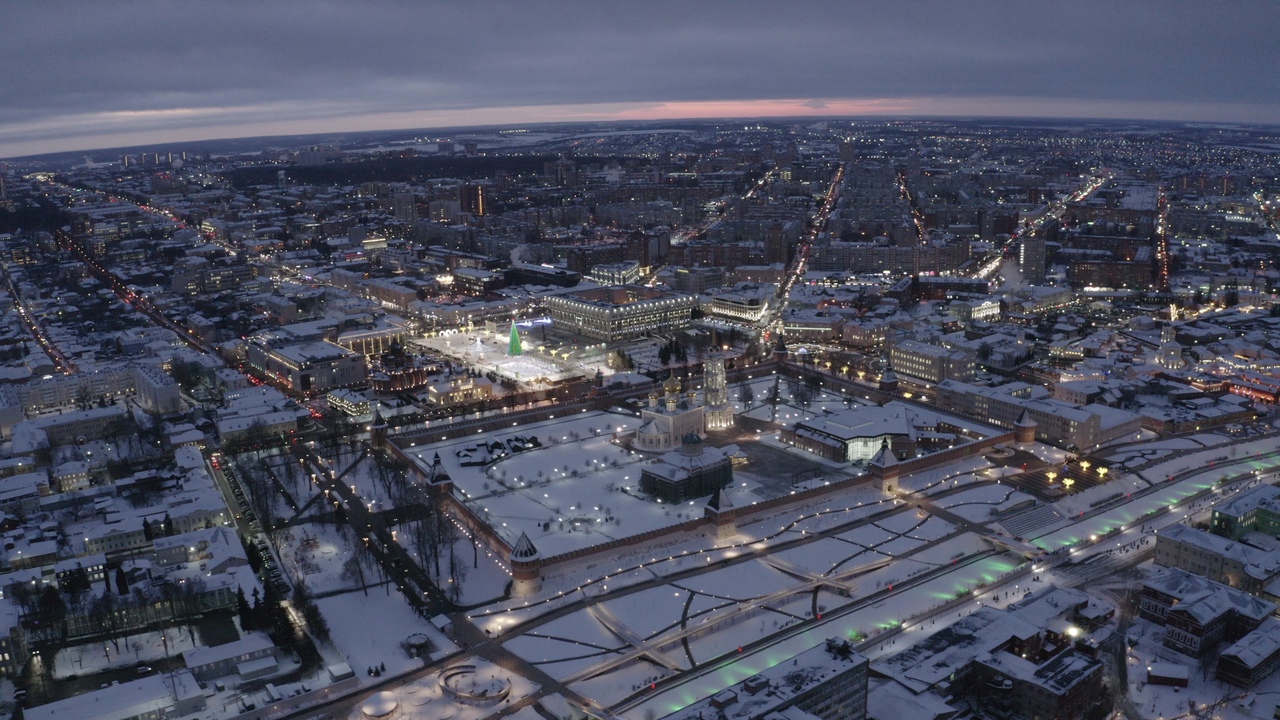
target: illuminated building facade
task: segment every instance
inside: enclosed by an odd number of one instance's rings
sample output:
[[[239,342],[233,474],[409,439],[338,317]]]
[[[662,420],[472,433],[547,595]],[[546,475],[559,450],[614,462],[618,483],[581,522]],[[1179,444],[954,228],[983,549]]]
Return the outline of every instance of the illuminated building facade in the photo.
[[[557,327],[585,337],[611,343],[683,328],[689,324],[695,302],[692,296],[635,285],[623,285],[571,292],[547,297],[545,303]]]

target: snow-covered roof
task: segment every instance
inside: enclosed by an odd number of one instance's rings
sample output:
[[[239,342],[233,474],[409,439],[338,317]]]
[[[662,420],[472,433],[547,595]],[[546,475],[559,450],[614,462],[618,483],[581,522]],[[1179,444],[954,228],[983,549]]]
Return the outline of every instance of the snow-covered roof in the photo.
[[[1176,568],[1166,568],[1145,583],[1143,588],[1178,599],[1177,605],[1169,610],[1189,613],[1202,623],[1228,612],[1236,612],[1253,619],[1263,619],[1275,611],[1276,605],[1243,592]]]
[[[1012,638],[1026,639],[1037,635],[1053,620],[1073,612],[1088,597],[1079,592],[1052,586],[1002,610],[986,606],[903,651],[878,661],[874,666],[877,673],[892,678],[914,693],[921,693],[934,687],[973,662],[981,662],[998,668],[1003,674],[1038,684],[1056,693],[1082,679],[1097,661],[1074,652],[1063,652],[1040,665],[999,649]]]
[[[706,505],[707,508],[717,512],[724,512],[733,508],[734,504],[723,488],[710,497]]]
[[[692,720],[699,717],[707,718],[722,717],[729,720],[766,717],[773,711],[786,710],[797,698],[813,691],[815,687],[832,680],[841,674],[867,662],[866,658],[851,649],[846,641],[834,638],[779,663],[709,698],[705,698],[667,716],[667,720]]]
[[[540,554],[529,538],[526,533],[522,532],[511,552],[511,560],[530,561],[540,558]]]
[[[239,656],[257,653],[272,649],[276,646],[265,633],[254,632],[246,634],[242,639],[220,645],[208,647],[199,647],[182,653],[183,661],[187,668],[193,669],[235,658]]]
[[[869,465],[875,467],[886,468],[897,464],[897,460],[890,447],[887,439],[882,442],[880,450],[869,460]]]
[[[1280,572],[1280,558],[1274,554],[1218,535],[1183,524],[1175,524],[1160,530],[1157,535],[1157,549],[1161,540],[1181,542],[1217,556],[1231,559],[1244,565],[1249,574],[1260,579],[1267,579]]]
[[[202,692],[191,673],[185,670],[167,676],[158,674],[122,683],[40,706],[23,709],[26,720],[64,720],[71,717],[80,720],[119,720],[163,712],[174,705],[176,695],[178,701],[190,701]]]

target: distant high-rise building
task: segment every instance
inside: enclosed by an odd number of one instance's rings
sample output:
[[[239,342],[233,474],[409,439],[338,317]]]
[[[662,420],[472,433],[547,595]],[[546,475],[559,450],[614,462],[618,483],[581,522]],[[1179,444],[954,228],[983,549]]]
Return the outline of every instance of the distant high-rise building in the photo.
[[[393,198],[393,210],[395,219],[406,222],[411,222],[417,219],[417,208],[414,193],[398,193]]]
[[[470,213],[474,216],[479,217],[486,215],[485,189],[483,185],[475,183],[468,183],[460,186],[460,204],[462,212]]]
[[[789,243],[782,223],[774,221],[765,228],[765,264],[781,263],[785,265],[789,260]]]
[[[442,140],[437,142],[437,154],[450,155],[455,152],[455,145],[452,141]]]
[[[1022,238],[1019,245],[1019,267],[1025,280],[1029,283],[1035,284],[1043,281],[1046,268],[1046,240],[1042,237],[1029,235]]]
[[[544,164],[544,174],[554,185],[562,187],[575,185],[577,181],[576,165],[573,161],[566,158],[559,158],[558,160]]]

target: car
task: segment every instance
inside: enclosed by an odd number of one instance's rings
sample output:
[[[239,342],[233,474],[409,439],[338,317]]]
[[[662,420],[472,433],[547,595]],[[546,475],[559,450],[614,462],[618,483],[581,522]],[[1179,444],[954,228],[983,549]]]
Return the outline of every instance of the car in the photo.
[[[153,670],[150,666],[138,666],[136,669],[136,673],[140,675],[149,673]]]

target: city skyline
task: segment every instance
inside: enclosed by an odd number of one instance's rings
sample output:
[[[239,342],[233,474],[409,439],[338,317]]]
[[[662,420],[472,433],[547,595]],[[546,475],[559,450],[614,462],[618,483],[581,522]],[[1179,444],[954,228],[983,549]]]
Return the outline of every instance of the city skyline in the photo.
[[[1140,3],[1026,7],[1003,2],[854,7],[843,4],[696,6],[651,4],[611,7],[606,13],[589,4],[473,7],[275,3],[268,7],[181,6],[101,3],[67,12],[59,3],[12,7],[0,38],[0,55],[14,71],[0,81],[0,158],[155,143],[258,136],[522,123],[773,117],[926,116],[1099,118],[1280,124],[1280,103],[1269,75],[1280,54],[1268,31],[1280,20],[1275,4],[1240,2],[1227,8]]]

